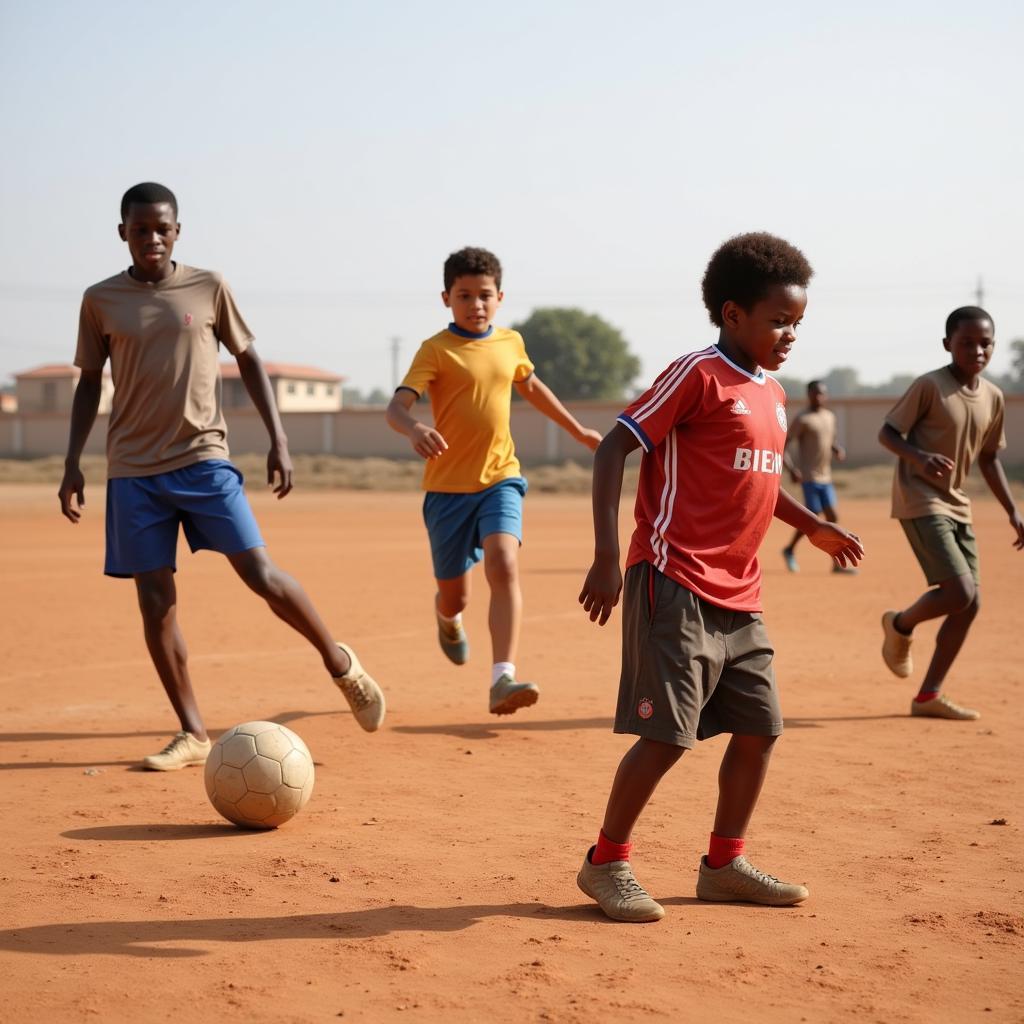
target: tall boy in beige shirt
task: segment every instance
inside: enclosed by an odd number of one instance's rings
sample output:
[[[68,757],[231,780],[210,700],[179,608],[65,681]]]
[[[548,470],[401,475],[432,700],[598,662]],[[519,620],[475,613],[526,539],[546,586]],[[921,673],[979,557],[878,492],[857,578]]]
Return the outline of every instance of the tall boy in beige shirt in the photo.
[[[997,452],[1006,445],[1003,427],[1004,401],[1001,390],[980,376],[994,349],[994,325],[991,317],[980,307],[960,307],[948,316],[943,344],[952,358],[948,365],[917,378],[887,416],[878,438],[882,444],[899,457],[893,484],[892,517],[899,519],[931,588],[904,610],[883,613],[883,660],[895,675],[906,678],[912,673],[911,644],[914,627],[931,618],[946,617],[937,634],[935,651],[917,696],[911,704],[911,715],[961,720],[978,719],[979,712],[956,705],[939,691],[979,609],[979,568],[970,501],[963,488],[972,463],[977,457],[983,478],[1007,513],[1015,535],[1014,548],[1024,549],[1024,524],[1012,498]]]

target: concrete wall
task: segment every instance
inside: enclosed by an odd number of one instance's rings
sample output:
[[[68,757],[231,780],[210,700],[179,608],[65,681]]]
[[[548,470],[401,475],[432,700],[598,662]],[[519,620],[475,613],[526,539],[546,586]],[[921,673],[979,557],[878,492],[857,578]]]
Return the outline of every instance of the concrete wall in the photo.
[[[413,457],[407,440],[387,427],[383,408],[353,407],[334,412],[281,412],[293,454],[333,454],[350,457]],[[862,398],[835,399],[829,404],[836,413],[840,443],[846,447],[850,465],[876,464],[890,458],[877,444],[877,432],[894,398]],[[0,415],[0,457],[41,457],[65,453],[69,420],[66,414],[20,413]],[[518,453],[526,463],[586,459],[588,452],[526,403],[513,403],[512,427]],[[225,409],[231,450],[236,453],[266,452],[267,435],[257,413],[250,407]],[[1006,421],[1008,448],[1002,457],[1006,465],[1024,465],[1024,395],[1008,395]],[[576,417],[585,425],[607,432],[621,408],[621,403],[581,402],[567,404]],[[103,453],[107,420],[106,415],[98,417],[86,448],[87,453]],[[416,416],[430,423],[429,403],[421,402],[414,407]],[[791,416],[801,403],[790,403]]]

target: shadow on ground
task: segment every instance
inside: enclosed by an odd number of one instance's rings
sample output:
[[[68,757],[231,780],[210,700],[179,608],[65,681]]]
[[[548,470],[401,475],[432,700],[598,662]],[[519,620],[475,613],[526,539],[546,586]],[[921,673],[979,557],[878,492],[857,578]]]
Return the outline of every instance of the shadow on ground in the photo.
[[[63,838],[79,841],[172,841],[206,839],[221,839],[234,836],[258,837],[274,830],[246,830],[227,823],[212,823],[182,824],[157,823],[98,826],[70,830],[60,833]]]
[[[502,733],[568,731],[583,729],[611,729],[614,723],[612,718],[602,716],[581,719],[535,720],[520,718],[504,722],[484,722],[407,726],[395,726],[393,732],[411,735],[447,735],[465,739],[495,739]]]
[[[52,924],[0,930],[0,951],[82,957],[86,954],[124,955],[149,958],[183,958],[210,955],[215,943],[294,940],[357,939],[383,936],[402,931],[437,933],[460,931],[490,918],[510,917],[547,921],[577,921],[613,925],[592,903],[552,907],[537,903],[512,903],[497,905],[458,905],[447,907],[423,907],[396,905],[337,913],[272,917],[253,917],[165,920],[108,921]]]

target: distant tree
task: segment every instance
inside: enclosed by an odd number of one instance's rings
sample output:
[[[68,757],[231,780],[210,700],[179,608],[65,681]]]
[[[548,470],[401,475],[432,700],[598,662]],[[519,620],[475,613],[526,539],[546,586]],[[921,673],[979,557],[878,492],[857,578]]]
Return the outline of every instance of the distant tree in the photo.
[[[840,397],[858,394],[862,390],[857,370],[850,367],[837,367],[829,371],[822,380],[827,386],[832,397]]]
[[[788,399],[791,401],[798,400],[806,395],[806,382],[796,378],[785,376],[775,376],[775,380],[782,386]]]
[[[391,393],[377,387],[368,393],[364,399],[364,404],[372,406],[385,406],[389,403],[392,396]]]
[[[512,326],[524,336],[528,353],[535,365],[538,376],[563,399],[623,399],[640,369],[640,361],[630,350],[621,332],[598,316],[574,308],[542,308],[533,311],[526,320]]]
[[[1020,391],[1024,391],[1024,338],[1019,338],[1010,342],[1011,356],[1011,376],[1014,386],[1014,390]]]

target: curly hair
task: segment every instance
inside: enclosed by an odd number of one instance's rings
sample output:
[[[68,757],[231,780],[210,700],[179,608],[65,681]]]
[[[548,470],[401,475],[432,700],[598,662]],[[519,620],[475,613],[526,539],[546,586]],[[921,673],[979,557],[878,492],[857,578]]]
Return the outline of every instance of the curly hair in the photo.
[[[712,323],[719,327],[723,324],[722,309],[725,302],[731,300],[748,312],[773,287],[779,285],[795,285],[806,287],[813,274],[813,270],[803,253],[785,240],[765,232],[754,232],[737,235],[724,242],[711,257],[702,280],[702,297]]]
[[[123,223],[127,220],[128,212],[132,204],[140,204],[144,205],[162,203],[170,203],[176,219],[178,215],[178,207],[177,200],[173,192],[165,186],[152,182],[145,182],[136,185],[127,190],[122,197],[120,210]]]
[[[444,266],[444,287],[446,292],[450,292],[457,278],[461,276],[478,275],[488,275],[494,278],[497,289],[501,291],[502,275],[501,263],[495,255],[486,249],[475,247],[465,247],[447,257]]]
[[[988,321],[995,332],[994,319],[983,308],[976,306],[966,306],[957,308],[949,314],[945,326],[945,338],[950,339],[961,323],[967,321]]]

